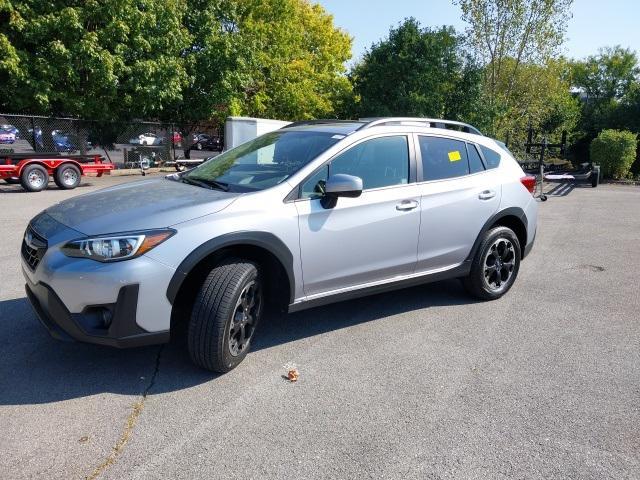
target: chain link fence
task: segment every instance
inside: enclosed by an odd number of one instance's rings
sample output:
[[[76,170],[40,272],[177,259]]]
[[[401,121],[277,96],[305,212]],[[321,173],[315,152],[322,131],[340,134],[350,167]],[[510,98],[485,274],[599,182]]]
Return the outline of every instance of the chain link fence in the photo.
[[[222,151],[224,143],[223,130],[220,125],[208,123],[193,124],[164,123],[143,121],[121,122],[104,122],[67,118],[9,114],[0,114],[0,153],[39,153],[46,152],[82,154],[102,154],[119,168],[139,168],[141,161],[147,161],[151,167],[171,166],[185,159],[196,160],[208,158]]]

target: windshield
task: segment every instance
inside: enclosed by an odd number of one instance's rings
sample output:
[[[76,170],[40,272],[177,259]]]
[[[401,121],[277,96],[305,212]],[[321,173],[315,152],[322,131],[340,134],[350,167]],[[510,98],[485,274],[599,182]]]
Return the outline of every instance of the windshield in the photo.
[[[182,180],[186,183],[237,192],[248,192],[266,189],[281,183],[294,174],[345,136],[326,132],[294,131],[284,131],[280,130],[266,134],[211,159],[183,175]]]

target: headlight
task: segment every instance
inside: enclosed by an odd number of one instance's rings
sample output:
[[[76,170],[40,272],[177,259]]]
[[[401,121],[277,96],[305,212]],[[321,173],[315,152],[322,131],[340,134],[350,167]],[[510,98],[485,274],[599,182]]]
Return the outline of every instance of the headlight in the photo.
[[[61,250],[66,255],[70,257],[85,258],[103,262],[110,262],[130,259],[142,255],[172,236],[177,232],[171,229],[165,229],[163,230],[155,230],[105,236],[94,237],[72,241],[64,245]]]

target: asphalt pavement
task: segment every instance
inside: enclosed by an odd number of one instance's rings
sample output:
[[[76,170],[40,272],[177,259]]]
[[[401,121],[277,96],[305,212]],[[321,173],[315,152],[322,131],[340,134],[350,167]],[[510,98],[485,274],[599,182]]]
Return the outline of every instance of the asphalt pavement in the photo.
[[[40,326],[25,297],[19,259],[19,245],[29,218],[61,199],[141,177],[90,178],[71,193],[52,187],[41,193],[23,193],[18,186],[0,185],[0,479],[57,478],[153,479],[157,478],[260,479],[388,478],[409,479],[640,479],[640,255],[640,187],[602,186],[598,188],[558,188],[541,207],[537,241],[512,290],[498,302],[480,303],[469,298],[457,281],[443,282],[341,303],[285,316],[271,316],[263,322],[252,352],[236,370],[220,377],[194,367],[179,343],[126,351],[53,341]],[[284,364],[295,363],[301,375],[297,383],[286,382]]]

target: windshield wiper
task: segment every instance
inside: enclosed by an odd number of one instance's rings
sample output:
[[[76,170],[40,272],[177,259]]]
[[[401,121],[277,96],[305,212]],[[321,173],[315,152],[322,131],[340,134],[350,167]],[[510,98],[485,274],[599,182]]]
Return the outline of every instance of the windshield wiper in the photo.
[[[183,176],[180,180],[184,183],[199,186],[205,188],[220,190],[225,192],[229,192],[229,186],[227,183],[221,182],[214,180],[199,178],[195,179],[188,176]]]

